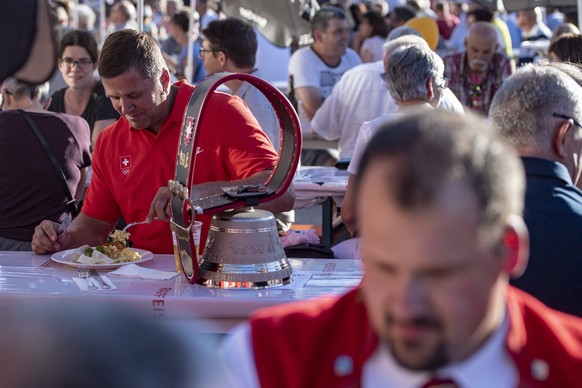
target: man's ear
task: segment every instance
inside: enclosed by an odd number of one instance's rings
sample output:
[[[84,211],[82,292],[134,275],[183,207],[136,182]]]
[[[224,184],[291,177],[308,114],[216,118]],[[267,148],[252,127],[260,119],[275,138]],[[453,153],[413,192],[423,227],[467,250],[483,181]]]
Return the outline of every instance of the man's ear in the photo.
[[[170,75],[168,69],[164,68],[160,77],[160,81],[162,88],[162,89],[164,92],[168,92],[171,80]]]
[[[218,53],[218,57],[217,58],[222,68],[226,67],[228,59],[228,57],[223,51],[219,51]]]
[[[2,94],[2,109],[4,110],[9,110],[12,103],[13,96],[12,95],[8,93],[3,91]]]
[[[516,278],[520,276],[524,273],[527,266],[529,255],[529,234],[526,226],[522,218],[517,216],[512,216],[508,221],[502,241],[504,253],[504,272],[510,276]]]
[[[48,108],[50,105],[52,101],[52,99],[50,96],[42,105],[44,110],[48,110]]]
[[[573,123],[569,120],[564,120],[566,121],[561,122],[558,127],[554,130],[553,134],[552,145],[553,150],[560,160],[563,160],[567,158],[567,153],[565,147],[566,138],[569,130],[573,127]]]
[[[434,90],[434,79],[433,77],[429,77],[429,78],[427,81],[427,96],[429,101],[431,101],[433,100],[435,95]]]
[[[318,42],[322,40],[321,39],[322,31],[319,29],[317,29],[312,32],[312,33],[314,40],[314,42]]]

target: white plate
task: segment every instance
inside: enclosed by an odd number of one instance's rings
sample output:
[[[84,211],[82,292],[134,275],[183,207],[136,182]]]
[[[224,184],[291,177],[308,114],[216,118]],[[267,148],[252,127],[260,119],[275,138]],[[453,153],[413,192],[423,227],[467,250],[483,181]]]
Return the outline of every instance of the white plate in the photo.
[[[152,252],[144,250],[132,248],[131,249],[139,253],[141,257],[141,259],[137,261],[127,262],[122,263],[100,264],[85,264],[73,262],[72,263],[71,256],[75,249],[71,249],[55,253],[50,257],[53,261],[73,267],[77,267],[82,266],[89,268],[116,268],[124,265],[131,264],[137,264],[145,262],[151,260],[154,256]]]

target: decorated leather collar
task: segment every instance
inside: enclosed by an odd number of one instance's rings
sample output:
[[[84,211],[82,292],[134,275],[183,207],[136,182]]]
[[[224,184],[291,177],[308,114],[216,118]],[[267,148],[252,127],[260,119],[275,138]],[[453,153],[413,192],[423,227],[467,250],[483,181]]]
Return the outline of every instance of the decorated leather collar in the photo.
[[[253,75],[222,72],[208,76],[198,83],[189,100],[182,124],[176,164],[175,178],[167,184],[172,195],[170,228],[174,234],[174,252],[181,263],[184,274],[190,283],[194,283],[198,277],[198,263],[197,250],[191,234],[196,215],[205,214],[209,215],[221,211],[248,206],[256,206],[263,202],[273,200],[284,194],[290,185],[299,162],[301,147],[301,131],[296,112],[283,93],[267,82]],[[265,184],[234,187],[223,187],[220,193],[202,198],[190,198],[189,191],[195,173],[194,169],[196,158],[195,152],[199,137],[201,119],[205,112],[211,95],[220,85],[231,80],[240,80],[248,82],[264,94],[271,104],[278,117],[281,130],[281,146],[278,163]]]

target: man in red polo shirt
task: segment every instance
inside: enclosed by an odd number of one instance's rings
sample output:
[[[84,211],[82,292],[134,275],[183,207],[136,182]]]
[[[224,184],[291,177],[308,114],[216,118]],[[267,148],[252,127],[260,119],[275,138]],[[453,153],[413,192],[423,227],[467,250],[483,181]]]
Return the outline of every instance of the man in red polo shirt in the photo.
[[[360,286],[342,296],[280,306],[260,312],[225,341],[222,354],[233,387],[436,387],[565,387],[579,386],[582,367],[582,320],[550,309],[532,297],[508,285],[509,275],[523,272],[528,252],[528,236],[522,217],[524,193],[524,171],[516,152],[474,118],[459,116],[443,111],[425,111],[386,123],[371,140],[361,161],[356,187],[359,226],[365,276]]]
[[[103,47],[99,62],[99,70],[106,93],[122,117],[101,134],[94,149],[92,180],[80,215],[72,222],[67,231],[59,232],[57,223],[43,221],[36,229],[32,245],[35,252],[41,254],[86,245],[95,246],[104,242],[121,216],[127,222],[144,221],[148,215],[152,201],[159,188],[165,186],[174,175],[180,130],[185,109],[194,87],[184,82],[170,85],[170,76],[156,42],[147,34],[133,30],[123,30],[109,35]],[[277,163],[278,155],[252,114],[239,98],[216,91],[210,98],[208,108],[202,120],[197,153],[194,182],[191,192],[203,197],[206,193],[216,193],[227,181],[235,185],[264,183]],[[156,220],[148,224],[134,226],[130,231],[135,247],[158,253],[174,253],[169,223]],[[293,195],[290,191],[281,197],[262,206],[267,210],[278,212],[290,210],[293,206]],[[204,243],[208,228],[208,219],[205,223],[200,240]]]

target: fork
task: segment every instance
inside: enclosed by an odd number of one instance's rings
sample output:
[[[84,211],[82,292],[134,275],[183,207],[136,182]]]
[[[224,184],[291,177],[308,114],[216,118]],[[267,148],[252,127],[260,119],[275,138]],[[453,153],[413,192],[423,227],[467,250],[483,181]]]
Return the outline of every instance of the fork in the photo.
[[[87,280],[88,284],[88,288],[94,290],[99,288],[92,282],[92,281],[87,268],[82,266],[79,266],[78,269],[78,273],[79,277]]]
[[[127,224],[126,225],[122,230],[122,232],[124,232],[128,229],[133,226],[147,223],[147,221],[143,220],[145,221],[138,221]],[[158,220],[158,217],[154,217],[154,218],[152,221]]]

